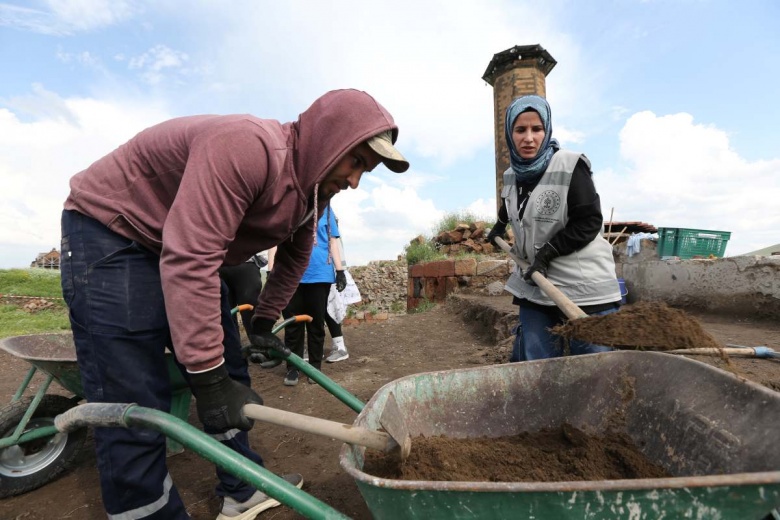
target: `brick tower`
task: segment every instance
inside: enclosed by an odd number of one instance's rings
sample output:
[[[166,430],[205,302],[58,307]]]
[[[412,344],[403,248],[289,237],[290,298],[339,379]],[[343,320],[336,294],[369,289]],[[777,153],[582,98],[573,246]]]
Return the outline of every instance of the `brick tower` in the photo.
[[[547,51],[538,44],[534,45],[516,46],[495,54],[489,64],[482,78],[494,88],[494,121],[495,143],[496,185],[496,197],[497,209],[501,203],[500,193],[503,183],[503,173],[509,166],[509,154],[504,135],[504,119],[506,110],[513,99],[522,95],[535,94],[546,98],[546,77],[557,63]]]

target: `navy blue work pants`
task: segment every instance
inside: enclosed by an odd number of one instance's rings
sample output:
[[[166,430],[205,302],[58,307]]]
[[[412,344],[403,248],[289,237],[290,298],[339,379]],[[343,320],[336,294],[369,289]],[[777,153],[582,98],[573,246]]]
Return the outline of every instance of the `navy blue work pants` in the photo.
[[[64,210],[62,218],[61,271],[63,295],[68,306],[78,362],[86,398],[90,402],[129,403],[170,412],[171,392],[165,349],[171,345],[159,270],[159,257],[135,242],[116,234],[97,221],[74,211]],[[166,468],[166,438],[160,433],[148,429],[95,428],[95,440],[104,506],[111,519],[177,520],[189,517]],[[247,364],[240,354],[240,341],[222,284],[222,320],[226,366],[232,378],[250,386]],[[254,493],[255,489],[221,470],[217,470],[218,479],[217,494],[243,501]],[[249,448],[248,433],[234,430],[219,434],[205,430],[224,444],[262,466],[262,459]],[[186,379],[186,370],[179,366]]]

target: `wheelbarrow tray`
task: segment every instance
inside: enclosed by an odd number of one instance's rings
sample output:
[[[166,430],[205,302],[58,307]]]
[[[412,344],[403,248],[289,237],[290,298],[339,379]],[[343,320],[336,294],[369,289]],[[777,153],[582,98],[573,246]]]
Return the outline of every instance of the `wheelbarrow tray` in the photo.
[[[73,339],[71,333],[46,333],[10,337],[0,340],[0,347],[13,356],[25,360],[37,369],[52,376],[66,389],[78,396],[84,396],[83,392]]]
[[[780,394],[712,366],[680,356],[650,352],[625,351],[608,353],[417,374],[388,383],[375,394],[355,421],[355,425],[375,429],[389,393],[393,392],[412,436],[445,435],[452,438],[502,437],[570,424],[590,434],[605,433],[608,421],[618,410],[624,417],[625,431],[647,458],[662,465],[674,478],[559,482],[475,482],[390,480],[363,473],[364,448],[344,444],[340,453],[340,466],[353,477],[375,519],[423,518],[427,519],[486,518],[586,519],[629,518],[633,520],[685,518],[760,519],[780,504],[780,450],[776,449],[780,419]]]
[[[78,396],[84,396],[80,373],[77,362],[75,346],[72,335],[69,331],[68,333],[46,333],[16,336],[0,339],[0,348],[18,358],[25,360],[37,369],[52,376],[67,390]],[[187,388],[187,384],[176,365],[172,354],[167,353],[168,370],[173,391]]]

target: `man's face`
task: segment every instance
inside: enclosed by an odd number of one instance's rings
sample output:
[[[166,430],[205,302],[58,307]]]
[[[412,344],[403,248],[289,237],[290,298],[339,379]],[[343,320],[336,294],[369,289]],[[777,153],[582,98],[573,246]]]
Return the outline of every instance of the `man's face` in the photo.
[[[322,200],[328,200],[336,194],[348,188],[356,189],[358,186],[363,173],[372,171],[380,162],[380,156],[375,152],[365,143],[361,143],[346,154],[331,170],[320,184],[319,189],[319,198]]]

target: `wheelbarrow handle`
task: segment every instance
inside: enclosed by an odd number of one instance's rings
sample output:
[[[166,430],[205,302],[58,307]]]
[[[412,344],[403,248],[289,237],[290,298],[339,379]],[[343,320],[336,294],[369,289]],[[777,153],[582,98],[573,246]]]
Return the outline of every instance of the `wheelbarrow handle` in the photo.
[[[587,317],[589,316],[565,295],[551,282],[543,275],[538,272],[532,272],[531,277],[534,282],[561,310],[571,320]],[[529,264],[513,253],[511,248],[501,237],[496,237],[495,241],[503,251],[507,253],[510,257],[524,271],[529,268]]]
[[[71,432],[87,426],[100,427],[120,427],[124,428],[128,427],[125,418],[127,410],[138,405],[133,404],[117,403],[85,403],[70,409],[55,417],[55,426],[59,432]]]
[[[88,403],[77,406],[55,418],[55,424],[58,430],[64,432],[84,426],[104,427],[143,428],[154,430],[180,443],[201,457],[213,463],[242,481],[254,487],[293,509],[307,518],[327,520],[344,519],[348,517],[311,495],[291,484],[184,421],[164,412],[132,404],[114,403]]]

